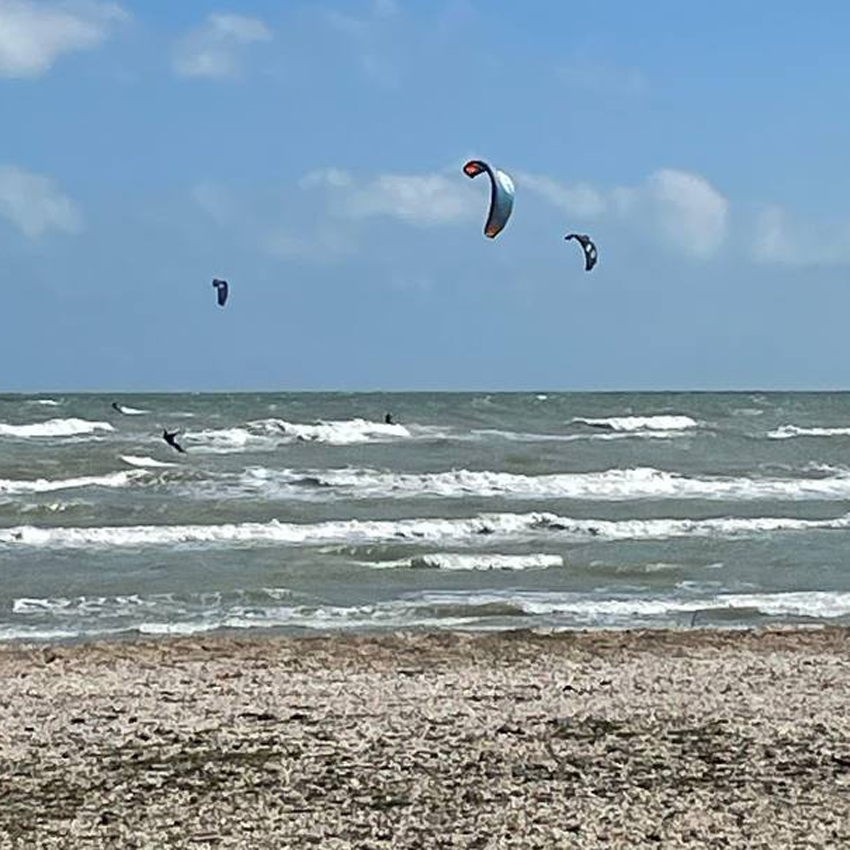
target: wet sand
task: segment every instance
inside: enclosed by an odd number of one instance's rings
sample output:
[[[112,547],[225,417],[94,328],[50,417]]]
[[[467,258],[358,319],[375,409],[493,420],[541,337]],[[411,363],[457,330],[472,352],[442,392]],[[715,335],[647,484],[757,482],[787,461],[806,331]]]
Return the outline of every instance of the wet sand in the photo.
[[[171,639],[58,647],[0,648],[0,848],[437,848],[850,847],[850,630],[773,631],[596,632],[559,634],[404,634],[380,637]]]

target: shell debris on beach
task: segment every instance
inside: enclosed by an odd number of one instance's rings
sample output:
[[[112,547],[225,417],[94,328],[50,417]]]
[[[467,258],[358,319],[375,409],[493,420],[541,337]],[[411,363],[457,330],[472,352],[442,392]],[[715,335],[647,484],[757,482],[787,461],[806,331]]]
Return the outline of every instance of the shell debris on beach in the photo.
[[[597,632],[543,636],[526,632],[489,635],[434,634],[251,640],[222,637],[0,650],[3,699],[0,708],[0,846],[20,848],[242,848],[570,848],[727,847],[731,848],[838,847],[850,845],[850,738],[847,630]]]

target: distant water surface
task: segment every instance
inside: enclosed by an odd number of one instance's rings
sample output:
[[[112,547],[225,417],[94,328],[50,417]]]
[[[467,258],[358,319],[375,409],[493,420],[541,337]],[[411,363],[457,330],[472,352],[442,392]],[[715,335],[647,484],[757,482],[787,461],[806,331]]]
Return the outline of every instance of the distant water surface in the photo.
[[[382,394],[316,393],[0,396],[0,640],[83,638],[142,634],[187,634],[227,628],[294,632],[415,628],[483,629],[847,623],[850,619],[850,394],[698,393],[532,393]],[[178,454],[161,439],[162,429],[177,430],[186,454]]]

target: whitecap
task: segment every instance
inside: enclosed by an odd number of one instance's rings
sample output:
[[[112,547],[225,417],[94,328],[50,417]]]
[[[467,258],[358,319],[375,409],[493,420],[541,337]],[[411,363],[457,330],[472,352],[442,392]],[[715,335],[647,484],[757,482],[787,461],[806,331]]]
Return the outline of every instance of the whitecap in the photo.
[[[355,443],[372,442],[393,439],[411,438],[411,432],[404,425],[370,421],[357,418],[352,420],[324,421],[313,424],[290,423],[284,420],[272,420],[270,424],[284,434],[302,441],[313,441],[335,445],[346,445]]]
[[[650,416],[630,416],[599,418],[590,418],[576,417],[571,422],[611,429],[617,431],[635,431],[644,430],[677,431],[698,427],[698,422],[689,416],[683,415],[652,415]]]
[[[145,468],[158,468],[173,467],[177,465],[173,463],[160,461],[150,457],[145,456],[121,455],[121,460],[133,466]]]
[[[77,418],[68,418],[66,419],[52,419],[44,422],[19,425],[0,423],[0,436],[23,437],[23,438],[38,437],[68,436],[93,433],[97,431],[114,431],[113,426],[106,422],[84,420]]]
[[[379,569],[398,568],[428,569],[458,571],[483,571],[498,570],[515,571],[544,569],[564,566],[563,557],[559,555],[543,554],[511,555],[488,553],[465,554],[461,553],[433,553],[392,561],[366,562],[366,566]]]
[[[120,471],[98,476],[85,476],[73,478],[52,480],[46,479],[27,480],[5,479],[0,479],[0,493],[10,494],[31,493],[38,493],[95,486],[104,487],[123,487],[128,485],[139,473]]]
[[[156,525],[77,527],[38,527],[29,525],[0,529],[0,544],[35,547],[62,548],[166,546],[207,544],[218,545],[308,545],[388,543],[423,543],[435,541],[452,541],[459,545],[480,544],[483,536],[493,539],[531,540],[542,535],[556,535],[558,539],[583,542],[594,540],[655,540],[692,537],[734,538],[776,533],[850,529],[850,513],[836,518],[810,520],[785,517],[686,519],[637,519],[615,520],[575,519],[545,512],[484,514],[462,519],[343,520],[315,523],[253,522],[210,525]]]
[[[767,436],[772,439],[786,439],[798,437],[819,437],[850,436],[850,427],[799,427],[791,424],[781,426],[772,431],[768,432]]]
[[[493,497],[530,499],[551,498],[612,501],[678,499],[749,501],[766,499],[795,501],[806,500],[841,500],[850,498],[850,473],[842,472],[822,477],[690,477],[649,467],[578,473],[558,473],[534,476],[506,472],[458,470],[429,473],[403,473],[366,468],[274,470],[257,467],[246,470],[239,483],[243,493],[313,499],[321,487],[323,499],[331,493],[344,498]]]

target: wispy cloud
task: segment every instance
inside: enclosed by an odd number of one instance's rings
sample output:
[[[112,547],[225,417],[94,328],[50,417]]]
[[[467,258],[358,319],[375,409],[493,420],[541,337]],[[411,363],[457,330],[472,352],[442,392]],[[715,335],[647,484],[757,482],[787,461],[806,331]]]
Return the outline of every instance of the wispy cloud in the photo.
[[[417,226],[425,227],[450,223],[470,218],[480,213],[480,201],[466,183],[459,178],[453,179],[441,173],[419,174],[386,174],[359,180],[339,169],[331,168],[312,173],[301,182],[307,185],[323,185],[334,194],[333,210],[339,215],[352,219],[365,219],[378,216],[393,218]]]
[[[725,240],[729,205],[727,199],[700,175],[672,169],[662,169],[651,175],[642,192],[639,206],[646,206],[658,226],[672,244],[683,252],[699,258],[706,258],[715,255]]]
[[[308,172],[289,190],[274,195],[294,200],[291,204],[261,208],[264,201],[234,198],[225,188],[213,183],[198,184],[193,191],[195,201],[215,223],[240,231],[269,254],[326,263],[356,252],[358,245],[370,238],[369,221],[391,220],[419,229],[439,228],[481,219],[490,197],[486,182],[464,179],[460,168],[421,173],[390,173],[359,176],[334,165]],[[581,227],[586,220],[627,229],[660,247],[699,260],[711,259],[727,239],[728,200],[701,175],[665,168],[633,185],[603,189],[587,184],[567,184],[545,175],[514,172],[518,195],[524,195],[522,215],[533,212],[535,202],[543,210],[550,206],[565,214],[565,227]]]
[[[337,186],[342,172],[332,169],[324,169],[305,176],[296,186],[267,194],[246,193],[212,180],[201,181],[191,188],[191,199],[213,225],[227,234],[227,238],[275,258],[302,261],[317,265],[332,265],[356,250],[356,245],[348,225],[324,209],[324,198],[315,196],[315,186]],[[297,204],[281,205],[280,196],[298,200]]]
[[[0,215],[14,225],[28,238],[36,238],[50,230],[55,230],[73,233],[82,229],[82,218],[75,203],[57,189],[51,178],[30,172],[13,165],[0,165]]]
[[[390,18],[398,14],[399,8],[395,0],[372,0],[371,3],[364,4],[362,13],[358,15],[333,9],[325,11],[325,18],[330,25],[341,32],[360,38],[367,37],[370,33],[374,24],[382,19]]]
[[[793,220],[781,206],[771,205],[762,209],[756,217],[755,234],[752,245],[752,256],[757,262],[793,266],[837,265],[850,263],[850,221],[814,224],[810,222]]]
[[[174,70],[181,76],[208,78],[226,78],[239,76],[243,69],[243,61],[247,46],[260,42],[266,42],[272,40],[272,33],[261,20],[236,14],[216,13],[208,16],[204,23],[187,34],[175,47],[173,59]]]
[[[0,76],[16,78],[32,78],[45,74],[62,54],[96,47],[107,38],[116,24],[128,19],[127,13],[117,4],[84,0],[76,2],[48,3],[29,0],[0,0]]]
[[[526,190],[540,196],[557,208],[569,214],[590,218],[595,218],[604,214],[610,205],[602,193],[587,183],[566,184],[548,176],[521,172],[512,172],[518,191]]]
[[[649,230],[649,234],[669,247],[694,258],[705,259],[715,255],[727,236],[728,200],[703,177],[697,174],[673,169],[661,169],[635,185],[601,189],[585,183],[569,185],[547,176],[516,172],[518,190],[525,190],[537,195],[556,208],[576,217],[595,219],[610,217]]]
[[[393,0],[372,0],[372,2],[364,4],[359,15],[332,9],[324,12],[324,18],[331,28],[342,34],[351,41],[359,68],[364,77],[383,88],[395,88],[400,84],[398,63],[392,59],[394,42],[387,42],[388,25],[400,16],[399,5]]]

